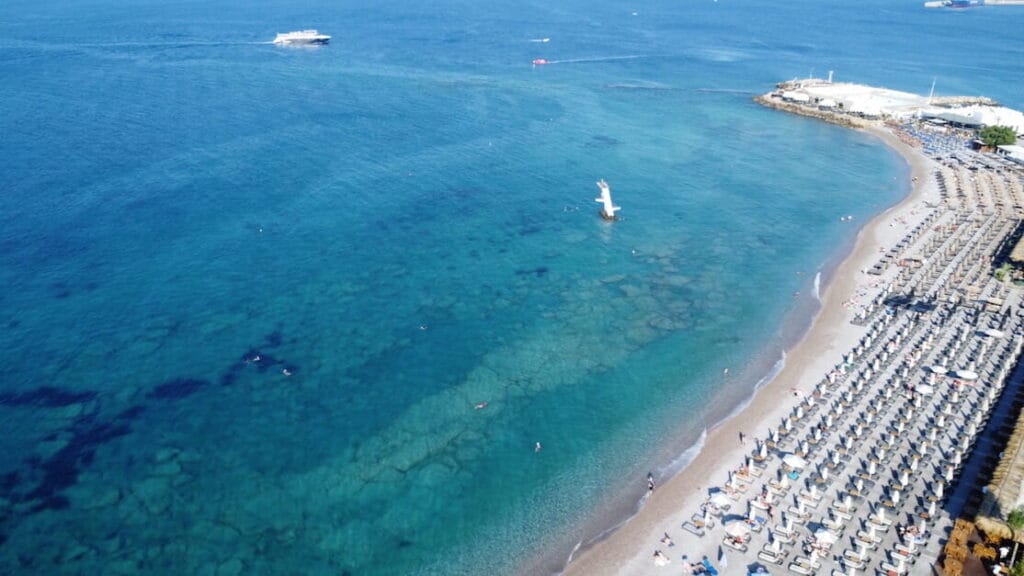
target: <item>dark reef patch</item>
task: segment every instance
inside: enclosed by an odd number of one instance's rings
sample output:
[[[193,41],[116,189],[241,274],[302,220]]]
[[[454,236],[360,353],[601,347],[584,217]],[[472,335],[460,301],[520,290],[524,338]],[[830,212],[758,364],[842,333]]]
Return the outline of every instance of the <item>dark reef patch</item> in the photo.
[[[95,417],[89,416],[81,419],[71,427],[72,437],[68,444],[48,459],[42,460],[37,458],[29,459],[28,464],[39,477],[34,488],[24,495],[23,500],[35,501],[34,512],[46,509],[62,509],[68,507],[68,501],[59,493],[65,489],[76,484],[83,467],[92,463],[97,449],[110,441],[129,434],[131,427],[117,419],[107,422],[95,422]]]
[[[516,269],[515,274],[520,276],[529,275],[533,275],[537,277],[543,277],[549,272],[549,268],[545,266],[541,266],[536,268],[530,269]]]
[[[0,405],[13,406],[23,406],[30,405],[54,408],[67,406],[92,400],[98,395],[95,391],[72,392],[63,390],[50,386],[42,386],[26,392],[6,392],[0,393]]]
[[[156,387],[149,393],[149,397],[161,400],[177,400],[191,396],[210,384],[207,380],[202,379],[184,378],[177,378],[161,384]]]

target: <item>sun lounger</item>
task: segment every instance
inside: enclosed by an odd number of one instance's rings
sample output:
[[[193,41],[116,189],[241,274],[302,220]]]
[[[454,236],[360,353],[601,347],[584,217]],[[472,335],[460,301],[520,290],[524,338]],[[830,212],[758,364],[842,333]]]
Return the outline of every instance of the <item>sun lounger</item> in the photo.
[[[716,526],[712,517],[706,524],[704,521],[702,515],[698,513],[699,514],[695,514],[691,517],[691,521],[694,526],[701,529],[712,529]]]
[[[786,554],[785,552],[775,553],[769,549],[770,550],[763,550],[758,553],[758,558],[762,561],[777,565],[780,565],[784,562]]]
[[[898,575],[906,573],[907,570],[905,566],[902,570],[896,566],[888,562],[882,562],[880,565],[881,568],[886,574],[893,575],[893,574]]]
[[[795,563],[791,563],[788,567],[790,571],[798,574],[807,575],[814,574],[813,569],[809,567],[802,564]]]
[[[783,532],[775,531],[773,534],[773,538],[778,541],[782,544],[791,544],[794,542],[794,538],[792,534],[788,534]]]
[[[849,557],[844,554],[842,561],[844,567],[854,570],[864,570],[866,566],[865,561]]]
[[[726,536],[722,541],[723,546],[728,547],[743,553],[747,552],[748,546],[744,543],[738,543],[730,537]]]
[[[702,537],[707,533],[704,529],[699,527],[691,522],[686,522],[682,524],[682,528],[687,531],[698,536],[698,537]]]

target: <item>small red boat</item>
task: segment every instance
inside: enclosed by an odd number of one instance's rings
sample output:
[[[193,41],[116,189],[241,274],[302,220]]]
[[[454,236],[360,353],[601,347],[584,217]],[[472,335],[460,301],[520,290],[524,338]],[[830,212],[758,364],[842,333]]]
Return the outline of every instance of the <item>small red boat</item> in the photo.
[[[544,65],[549,64],[549,61],[545,59],[536,59],[532,61],[533,65]]]

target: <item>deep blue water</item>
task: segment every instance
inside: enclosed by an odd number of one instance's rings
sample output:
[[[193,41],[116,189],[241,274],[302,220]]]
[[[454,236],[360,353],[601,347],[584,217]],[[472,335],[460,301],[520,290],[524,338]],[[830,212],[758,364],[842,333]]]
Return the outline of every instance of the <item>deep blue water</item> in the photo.
[[[647,469],[659,469],[747,393],[787,341],[782,325],[806,325],[813,275],[851,241],[859,224],[906,193],[906,171],[898,157],[865,135],[763,109],[749,99],[780,80],[813,74],[919,92],[984,94],[1024,108],[1024,53],[1015,38],[1024,10],[991,8],[954,12],[924,10],[917,1],[809,2],[524,2],[348,3],[308,2],[7,2],[0,6],[0,344],[4,359],[0,388],[0,573],[165,573],[454,574],[509,572],[546,550],[557,556],[640,494]],[[335,39],[322,50],[281,49],[266,43],[278,32],[315,26]],[[609,225],[596,217],[595,179],[610,181],[623,219]],[[745,377],[722,383],[724,366]],[[534,57],[562,62],[532,69]]]

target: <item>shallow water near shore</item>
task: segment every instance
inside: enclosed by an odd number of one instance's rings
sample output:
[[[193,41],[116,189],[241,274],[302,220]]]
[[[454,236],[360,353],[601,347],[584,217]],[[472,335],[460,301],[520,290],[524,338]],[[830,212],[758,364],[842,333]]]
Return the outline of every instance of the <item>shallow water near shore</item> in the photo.
[[[1020,76],[1022,57],[998,64],[955,53],[933,62],[944,33],[1011,25],[990,9],[955,16],[909,7],[822,8],[788,4],[766,14],[749,3],[623,7],[621,3],[497,6],[447,2],[424,9],[386,2],[370,12],[344,5],[145,3],[128,12],[109,2],[62,8],[17,1],[0,6],[1,119],[0,346],[6,359],[1,387],[0,572],[414,574],[510,573],[542,549],[560,556],[637,501],[647,470],[661,469],[743,399],[806,325],[814,308],[815,277],[868,219],[906,194],[906,170],[897,156],[867,135],[762,109],[749,99],[778,80],[834,68],[845,79],[923,92],[938,73],[942,93],[983,93],[1019,107],[1024,98],[998,79]],[[336,36],[329,47],[286,51],[266,43],[276,32],[311,26]],[[597,218],[595,179],[610,181],[623,218],[611,224]],[[912,51],[895,52],[872,38],[897,38]],[[534,57],[565,62],[530,68]]]

